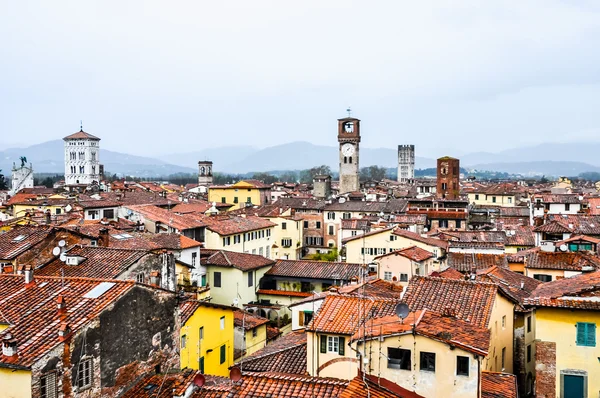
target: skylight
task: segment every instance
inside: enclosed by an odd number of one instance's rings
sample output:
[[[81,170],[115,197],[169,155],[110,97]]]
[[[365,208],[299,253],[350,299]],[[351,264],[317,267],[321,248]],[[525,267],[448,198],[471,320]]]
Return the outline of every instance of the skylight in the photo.
[[[112,235],[112,237],[118,240],[122,240],[132,238],[133,236],[129,234],[125,233],[123,234],[118,234]]]
[[[102,282],[99,284],[83,296],[83,298],[97,298],[99,297],[113,287],[116,284],[113,282]]]
[[[26,237],[26,235],[20,235],[16,237],[13,240],[13,242],[19,242],[25,239]]]

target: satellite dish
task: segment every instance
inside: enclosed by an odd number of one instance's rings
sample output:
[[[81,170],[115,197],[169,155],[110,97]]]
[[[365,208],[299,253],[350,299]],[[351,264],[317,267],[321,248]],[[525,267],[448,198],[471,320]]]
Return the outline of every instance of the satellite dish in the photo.
[[[201,387],[204,385],[206,380],[204,375],[199,373],[194,377],[193,381],[194,385],[200,388]]]
[[[238,297],[234,298],[233,303],[234,306],[237,306],[239,302],[238,298],[236,298]]]
[[[235,366],[231,368],[230,373],[230,379],[234,382],[236,382],[240,380],[242,376],[241,370],[236,366]]]
[[[58,246],[60,247],[64,247],[66,244],[65,240],[61,240],[58,242]]]
[[[60,247],[54,247],[52,251],[52,254],[55,256],[59,256],[61,254],[61,250]]]
[[[567,245],[565,244],[561,244],[563,245],[560,245],[559,249],[563,252],[566,252],[567,250]]]
[[[65,211],[68,212],[70,212],[72,210],[72,206],[69,204],[68,203],[65,207]]]
[[[346,202],[346,199],[342,197],[341,196],[338,200],[339,203],[342,204]]]
[[[396,306],[395,311],[397,316],[402,319],[405,319],[408,315],[410,311],[410,310],[407,304],[403,303],[400,303]]]
[[[62,252],[64,253],[61,253],[59,259],[63,262],[67,261],[66,260],[66,253]]]

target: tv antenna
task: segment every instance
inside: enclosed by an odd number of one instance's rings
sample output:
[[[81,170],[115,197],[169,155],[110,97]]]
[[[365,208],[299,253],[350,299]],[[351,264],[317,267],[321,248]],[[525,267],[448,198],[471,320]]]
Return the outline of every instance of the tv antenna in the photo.
[[[348,106],[348,108],[346,110],[347,114],[348,112],[348,117],[351,117],[352,115],[352,110],[350,106]]]

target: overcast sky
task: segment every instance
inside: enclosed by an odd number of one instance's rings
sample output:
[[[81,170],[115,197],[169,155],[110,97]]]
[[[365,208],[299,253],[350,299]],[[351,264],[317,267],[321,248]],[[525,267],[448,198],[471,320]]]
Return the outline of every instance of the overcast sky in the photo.
[[[0,147],[34,144],[65,136],[78,130],[82,118],[85,130],[102,138],[101,147],[141,155],[191,151],[202,148],[235,145],[265,147],[298,140],[336,146],[337,118],[344,117],[348,104],[362,121],[362,146],[389,147],[413,142],[420,156],[450,155],[482,150],[493,151],[543,142],[600,141],[600,1],[454,1],[335,1],[247,1],[21,1],[2,1],[0,12]]]

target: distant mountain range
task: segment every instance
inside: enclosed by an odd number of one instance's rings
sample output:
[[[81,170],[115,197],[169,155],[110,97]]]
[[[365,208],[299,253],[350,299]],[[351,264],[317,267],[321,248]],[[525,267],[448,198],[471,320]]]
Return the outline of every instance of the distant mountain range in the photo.
[[[329,165],[334,171],[338,166],[338,147],[316,145],[301,141],[259,149],[248,146],[230,146],[184,153],[167,154],[159,158],[137,156],[101,149],[100,159],[107,173],[145,177],[164,176],[177,173],[197,173],[196,165],[199,160],[213,160],[215,172],[232,173],[264,172],[274,170],[300,170],[319,165]],[[548,143],[530,147],[517,148],[496,153],[476,152],[461,156],[461,166],[467,169],[471,169],[505,172],[515,174],[556,176],[560,175],[573,176],[585,171],[600,171],[600,143],[573,143],[565,144]],[[64,173],[64,149],[62,140],[54,140],[24,148],[13,148],[0,151],[0,167],[5,175],[9,175],[13,162],[19,165],[19,156],[27,156],[28,162],[32,162],[36,173]],[[378,165],[385,167],[397,167],[397,148],[364,148],[360,150],[360,166]],[[416,168],[431,168],[437,166],[434,158],[416,156]]]

